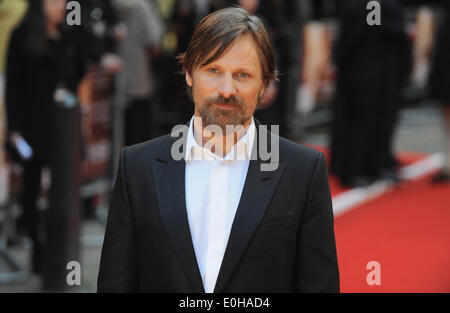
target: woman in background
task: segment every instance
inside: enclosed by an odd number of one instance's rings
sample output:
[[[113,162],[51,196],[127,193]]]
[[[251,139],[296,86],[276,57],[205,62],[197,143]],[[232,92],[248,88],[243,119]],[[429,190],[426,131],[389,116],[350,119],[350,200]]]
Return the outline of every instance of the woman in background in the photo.
[[[342,185],[349,187],[366,187],[379,179],[398,183],[401,179],[397,172],[398,164],[392,148],[392,141],[396,124],[400,91],[409,71],[411,42],[407,32],[403,15],[402,0],[386,0],[381,6],[382,23],[378,26],[369,26],[366,21],[368,0],[338,0],[336,4],[340,27],[335,53],[337,72],[333,125],[331,130],[330,171],[338,177]]]
[[[63,88],[75,94],[78,85],[84,73],[83,55],[80,51],[80,45],[74,31],[69,27],[64,28],[66,12],[66,0],[30,0],[25,18],[13,33],[11,38],[7,57],[6,72],[6,101],[8,130],[10,141],[14,143],[25,142],[31,147],[32,155],[23,159],[23,187],[21,199],[22,209],[22,214],[18,221],[18,228],[28,234],[33,242],[32,267],[33,273],[41,273],[42,253],[43,242],[39,229],[40,220],[36,204],[40,188],[41,174],[42,167],[49,165],[52,151],[51,136],[52,128],[55,124],[54,116],[55,112],[55,90]]]

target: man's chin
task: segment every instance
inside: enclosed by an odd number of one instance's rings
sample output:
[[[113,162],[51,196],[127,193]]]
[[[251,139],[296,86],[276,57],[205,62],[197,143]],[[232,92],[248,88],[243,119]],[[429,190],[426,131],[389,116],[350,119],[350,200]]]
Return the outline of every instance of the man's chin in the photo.
[[[237,110],[238,108],[239,107],[235,105],[223,104],[213,104],[216,110],[226,111]]]
[[[241,122],[242,121],[230,120],[213,120],[215,121],[211,121],[211,123],[204,123],[203,127],[212,126],[219,127],[225,135],[225,133],[235,132],[240,130],[240,127],[244,127],[245,123]]]

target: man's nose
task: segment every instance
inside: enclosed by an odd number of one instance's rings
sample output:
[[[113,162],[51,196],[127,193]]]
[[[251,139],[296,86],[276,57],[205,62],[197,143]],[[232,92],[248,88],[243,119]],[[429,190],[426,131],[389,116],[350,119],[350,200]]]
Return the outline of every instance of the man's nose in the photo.
[[[228,74],[223,75],[219,85],[219,91],[218,89],[219,94],[225,98],[228,98],[234,95],[235,95],[236,91],[232,75],[227,73]]]

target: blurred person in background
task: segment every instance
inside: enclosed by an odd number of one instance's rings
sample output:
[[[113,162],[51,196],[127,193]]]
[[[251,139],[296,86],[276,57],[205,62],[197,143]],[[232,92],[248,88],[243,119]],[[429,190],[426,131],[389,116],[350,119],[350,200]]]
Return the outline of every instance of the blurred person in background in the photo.
[[[232,4],[232,0],[176,0],[172,18],[172,21],[175,27],[178,40],[177,48],[177,52],[181,53],[186,50],[196,25],[202,18],[210,13],[223,8]]]
[[[0,208],[8,202],[10,193],[9,188],[10,171],[8,165],[4,147],[6,139],[6,114],[4,105],[4,85],[5,79],[4,74],[5,70],[6,56],[8,45],[11,33],[16,26],[21,20],[25,14],[27,2],[24,0],[1,0],[0,3]]]
[[[340,33],[336,48],[337,86],[334,113],[334,119],[331,136],[331,172],[339,177],[342,184],[346,186],[361,187],[368,186],[375,179],[385,179],[395,182],[401,180],[396,172],[398,164],[393,154],[391,145],[398,107],[398,96],[401,85],[408,71],[410,56],[410,43],[402,14],[402,7],[399,0],[382,1],[381,9],[382,25],[369,26],[366,19],[369,12],[366,8],[368,1],[354,0],[336,1],[338,17],[340,22]]]
[[[90,64],[99,66],[100,69],[111,75],[116,74],[123,66],[122,62],[118,54],[118,44],[125,38],[125,26],[119,19],[118,13],[113,4],[113,0],[80,0],[82,20],[81,25],[82,30],[79,34],[83,37],[84,49],[86,57]]]
[[[450,2],[446,0],[444,1],[431,1],[431,3],[436,3],[441,4],[443,11],[443,20],[441,20],[437,41],[435,54],[432,69],[430,75],[430,86],[431,96],[440,101],[442,108],[442,112],[445,130],[445,137],[444,149],[446,160],[444,167],[441,172],[436,175],[432,180],[435,183],[450,182],[450,15]]]
[[[115,62],[113,69],[110,69],[107,65],[112,66],[107,58],[115,54],[117,49],[117,43],[122,39],[123,35],[122,25],[120,24],[118,15],[112,3],[112,0],[80,0],[82,19],[81,25],[85,42],[85,52],[92,62],[98,64],[105,65],[107,71],[116,72],[119,68],[118,60],[114,60]]]
[[[82,45],[76,32],[70,27],[65,28],[66,0],[30,0],[28,4],[28,10],[23,21],[13,32],[9,46],[6,69],[6,102],[9,139],[13,146],[17,147],[25,143],[29,146],[28,155],[22,158],[23,168],[23,188],[21,197],[22,214],[18,220],[18,227],[30,236],[33,244],[32,261],[32,271],[39,274],[42,270],[42,255],[44,242],[40,233],[40,219],[36,203],[40,189],[41,173],[44,166],[50,165],[53,148],[51,142],[52,128],[55,124],[55,98],[57,91],[65,90],[75,95],[77,87],[85,72],[84,53],[80,49]]]
[[[126,28],[125,36],[118,46],[118,51],[123,63],[123,68],[118,77],[118,87],[126,99],[125,124],[125,145],[133,145],[148,140],[150,136],[152,123],[151,118],[151,111],[153,88],[153,76],[152,61],[154,57],[160,54],[164,32],[164,25],[157,9],[153,2],[146,0],[114,0],[113,3],[118,13],[120,19],[124,24]]]

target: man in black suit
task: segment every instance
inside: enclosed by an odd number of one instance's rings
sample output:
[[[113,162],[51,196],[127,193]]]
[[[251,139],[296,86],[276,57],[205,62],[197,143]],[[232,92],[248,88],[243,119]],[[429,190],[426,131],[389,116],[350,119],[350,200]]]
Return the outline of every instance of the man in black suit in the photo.
[[[118,174],[112,196],[98,278],[98,292],[339,292],[339,277],[334,234],[332,204],[327,177],[326,163],[323,154],[277,136],[253,119],[253,113],[268,83],[276,78],[275,59],[271,43],[261,21],[240,8],[228,8],[213,13],[202,20],[196,28],[186,52],[179,58],[185,72],[189,93],[195,102],[195,115],[188,124],[176,131],[181,137],[169,135],[122,149]]]

